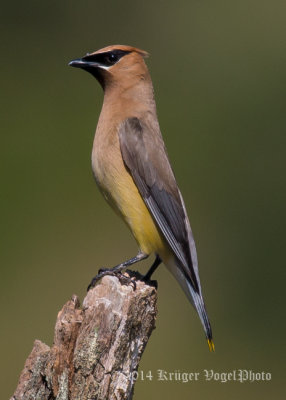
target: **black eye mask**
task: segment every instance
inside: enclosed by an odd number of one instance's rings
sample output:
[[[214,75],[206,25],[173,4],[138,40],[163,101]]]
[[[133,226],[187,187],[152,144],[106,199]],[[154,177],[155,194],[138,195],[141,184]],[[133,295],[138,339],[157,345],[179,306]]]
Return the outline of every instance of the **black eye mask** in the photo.
[[[84,61],[97,63],[103,66],[109,67],[115,64],[125,55],[130,53],[130,51],[117,50],[113,50],[108,52],[96,54],[92,54],[90,55],[88,54],[84,57],[81,59]]]

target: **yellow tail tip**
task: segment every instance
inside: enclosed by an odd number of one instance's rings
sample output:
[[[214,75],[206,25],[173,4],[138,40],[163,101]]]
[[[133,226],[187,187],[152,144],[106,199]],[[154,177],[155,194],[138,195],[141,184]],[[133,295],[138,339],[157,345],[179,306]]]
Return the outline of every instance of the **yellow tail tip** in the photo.
[[[208,344],[210,352],[214,352],[215,351],[215,347],[214,343],[212,339],[207,339]]]

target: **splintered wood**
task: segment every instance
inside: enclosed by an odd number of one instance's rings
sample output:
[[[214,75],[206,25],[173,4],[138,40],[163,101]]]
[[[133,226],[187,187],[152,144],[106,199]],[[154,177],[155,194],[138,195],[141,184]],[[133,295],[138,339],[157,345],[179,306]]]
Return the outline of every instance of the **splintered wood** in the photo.
[[[137,370],[142,355],[152,331],[155,327],[157,294],[156,289],[136,279],[136,291],[132,285],[122,285],[116,277],[106,276],[92,289],[88,292],[81,309],[78,297],[74,295],[71,300],[67,302],[58,314],[55,328],[54,343],[51,348],[37,339],[31,353],[27,359],[19,380],[18,387],[10,400],[73,400],[125,400],[132,398],[135,382],[132,381],[132,373]]]

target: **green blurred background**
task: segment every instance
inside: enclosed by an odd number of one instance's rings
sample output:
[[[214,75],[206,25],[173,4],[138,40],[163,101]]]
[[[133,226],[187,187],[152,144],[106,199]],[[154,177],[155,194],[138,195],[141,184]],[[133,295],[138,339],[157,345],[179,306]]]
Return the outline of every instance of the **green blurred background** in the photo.
[[[147,60],[154,83],[159,119],[172,164],[185,199],[197,245],[201,278],[208,310],[213,326],[216,349],[215,355],[209,353],[198,318],[174,280],[163,266],[154,274],[159,283],[159,314],[157,326],[146,349],[141,365],[144,372],[156,370],[202,372],[205,368],[225,373],[237,369],[270,372],[273,380],[249,384],[207,382],[202,378],[194,383],[139,381],[135,389],[135,400],[181,398],[282,399],[285,395],[285,241],[285,206],[286,0],[172,1],[34,1],[1,3],[1,209],[1,278],[0,285],[1,307],[1,388],[3,399],[12,396],[20,373],[36,337],[51,346],[56,313],[74,292],[83,299],[87,284],[100,266],[111,266],[135,254],[137,249],[131,234],[103,200],[92,178],[90,159],[93,136],[103,98],[101,88],[91,76],[66,66],[70,60],[110,44],[129,44],[148,50],[152,56]],[[148,268],[146,263],[139,267],[142,273]]]

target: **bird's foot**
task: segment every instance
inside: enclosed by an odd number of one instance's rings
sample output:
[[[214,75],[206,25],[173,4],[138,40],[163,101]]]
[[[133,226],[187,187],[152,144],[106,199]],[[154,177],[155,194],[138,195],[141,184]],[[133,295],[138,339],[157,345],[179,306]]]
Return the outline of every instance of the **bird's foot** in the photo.
[[[158,284],[156,280],[151,280],[151,277],[152,275],[161,263],[162,262],[159,256],[157,254],[156,257],[153,263],[146,274],[143,276],[142,281],[143,281],[147,284],[154,287],[155,287],[156,291],[158,287]]]
[[[155,287],[156,291],[158,288],[158,284],[157,280],[151,280],[149,275],[148,274],[148,273],[141,278],[142,281],[150,286],[151,286]]]
[[[136,290],[136,283],[130,276],[123,273],[119,270],[115,268],[105,268],[99,270],[97,275],[93,278],[88,286],[87,291],[88,291],[95,286],[98,281],[105,276],[113,276],[117,277],[122,285],[127,285],[125,286],[131,285],[133,286],[133,290]]]

